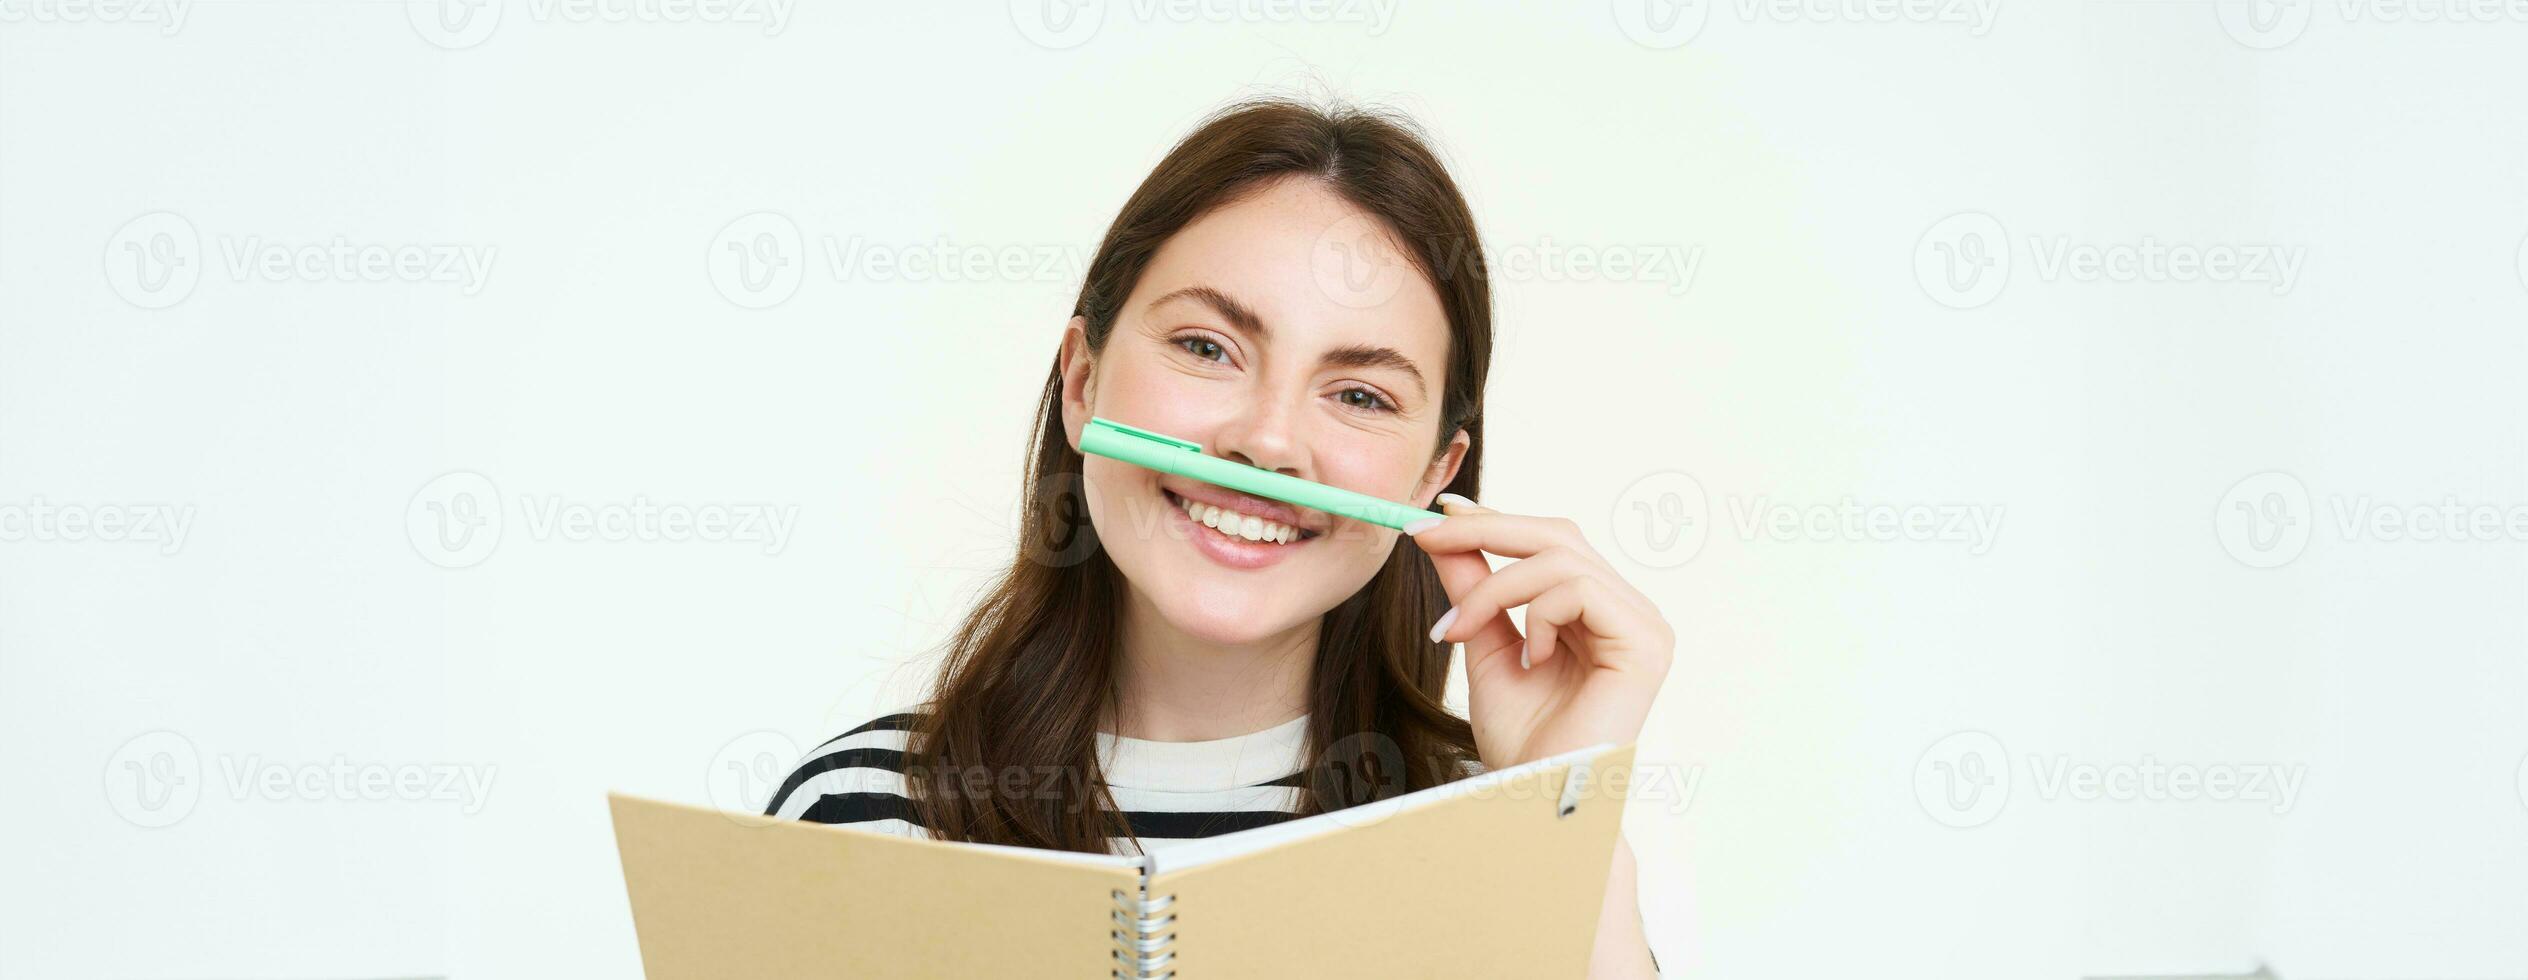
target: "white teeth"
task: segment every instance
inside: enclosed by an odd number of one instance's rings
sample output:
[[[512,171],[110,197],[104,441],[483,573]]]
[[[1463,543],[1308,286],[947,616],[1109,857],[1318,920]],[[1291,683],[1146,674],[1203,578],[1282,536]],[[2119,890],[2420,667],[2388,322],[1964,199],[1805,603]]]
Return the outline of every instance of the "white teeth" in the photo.
[[[1189,517],[1208,527],[1216,528],[1225,534],[1253,541],[1268,541],[1285,545],[1300,537],[1297,528],[1190,500],[1182,500],[1182,504]]]

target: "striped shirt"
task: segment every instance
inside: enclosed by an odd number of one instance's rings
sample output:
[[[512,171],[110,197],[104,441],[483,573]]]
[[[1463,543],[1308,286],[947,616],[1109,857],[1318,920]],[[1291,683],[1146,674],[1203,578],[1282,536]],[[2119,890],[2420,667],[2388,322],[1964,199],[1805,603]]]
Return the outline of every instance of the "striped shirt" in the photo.
[[[1229,738],[1168,743],[1097,732],[1099,768],[1126,822],[1148,849],[1291,820],[1302,799],[1306,715],[1270,728]],[[905,780],[907,738],[919,715],[902,711],[877,717],[815,748],[787,775],[765,810],[766,815],[928,839],[930,829],[919,824]],[[1129,837],[1110,837],[1110,852],[1123,855],[1138,854]]]

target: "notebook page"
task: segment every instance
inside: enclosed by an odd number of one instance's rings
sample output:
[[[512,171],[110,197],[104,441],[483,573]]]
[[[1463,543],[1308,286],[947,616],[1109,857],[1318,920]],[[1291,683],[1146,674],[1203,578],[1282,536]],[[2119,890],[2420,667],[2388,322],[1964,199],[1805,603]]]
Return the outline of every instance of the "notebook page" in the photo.
[[[1566,817],[1558,807],[1561,789],[1576,780],[1573,761],[1546,760],[1544,767],[1504,770],[1498,793],[1454,795],[1365,823],[1154,875],[1147,888],[1177,919],[1164,951],[1181,976],[1233,980],[1447,977],[1578,978],[1585,973],[1623,812],[1624,778],[1597,779]],[[1593,774],[1627,772],[1635,749],[1628,743],[1586,760]]]
[[[1112,963],[1113,891],[1139,895],[1141,877],[1134,865],[1066,852],[949,843],[610,795],[618,847],[647,980],[841,977],[1106,975]]]
[[[1441,801],[1480,792],[1498,792],[1511,780],[1614,749],[1613,743],[1598,744],[1336,812],[1300,818],[1266,826],[1173,845],[1153,855],[1153,875],[1181,870],[1355,827],[1381,822],[1403,812],[1426,807]]]

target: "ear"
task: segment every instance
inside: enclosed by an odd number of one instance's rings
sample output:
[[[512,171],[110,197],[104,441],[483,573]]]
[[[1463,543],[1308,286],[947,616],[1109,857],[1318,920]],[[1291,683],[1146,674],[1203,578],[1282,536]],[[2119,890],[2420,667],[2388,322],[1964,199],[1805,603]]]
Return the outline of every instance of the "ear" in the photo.
[[[1091,416],[1090,368],[1093,362],[1085,335],[1086,319],[1075,315],[1067,323],[1060,342],[1057,365],[1061,378],[1061,413],[1069,444],[1076,452],[1086,422]]]
[[[1427,509],[1438,494],[1453,482],[1471,445],[1471,438],[1462,427],[1453,434],[1449,444],[1426,471],[1424,482],[1416,491],[1416,498],[1421,506]]]

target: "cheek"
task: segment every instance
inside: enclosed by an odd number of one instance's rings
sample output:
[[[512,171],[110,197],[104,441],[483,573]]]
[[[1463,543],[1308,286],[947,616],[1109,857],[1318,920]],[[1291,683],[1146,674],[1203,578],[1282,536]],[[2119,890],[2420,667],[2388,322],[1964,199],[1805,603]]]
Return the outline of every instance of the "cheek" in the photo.
[[[1399,447],[1391,443],[1381,442],[1336,451],[1320,457],[1328,463],[1326,470],[1318,476],[1319,482],[1391,500],[1405,500],[1417,490],[1425,468],[1422,461],[1400,452]]]
[[[1120,537],[1138,521],[1146,521],[1146,499],[1155,481],[1155,474],[1136,466],[1100,456],[1090,455],[1084,457],[1081,477],[1086,506],[1094,517],[1102,536],[1112,539]]]
[[[1225,422],[1238,403],[1218,381],[1196,378],[1162,364],[1140,363],[1137,359],[1123,358],[1102,384],[1097,400],[1090,406],[1093,414],[1134,426],[1168,434],[1210,433]]]

